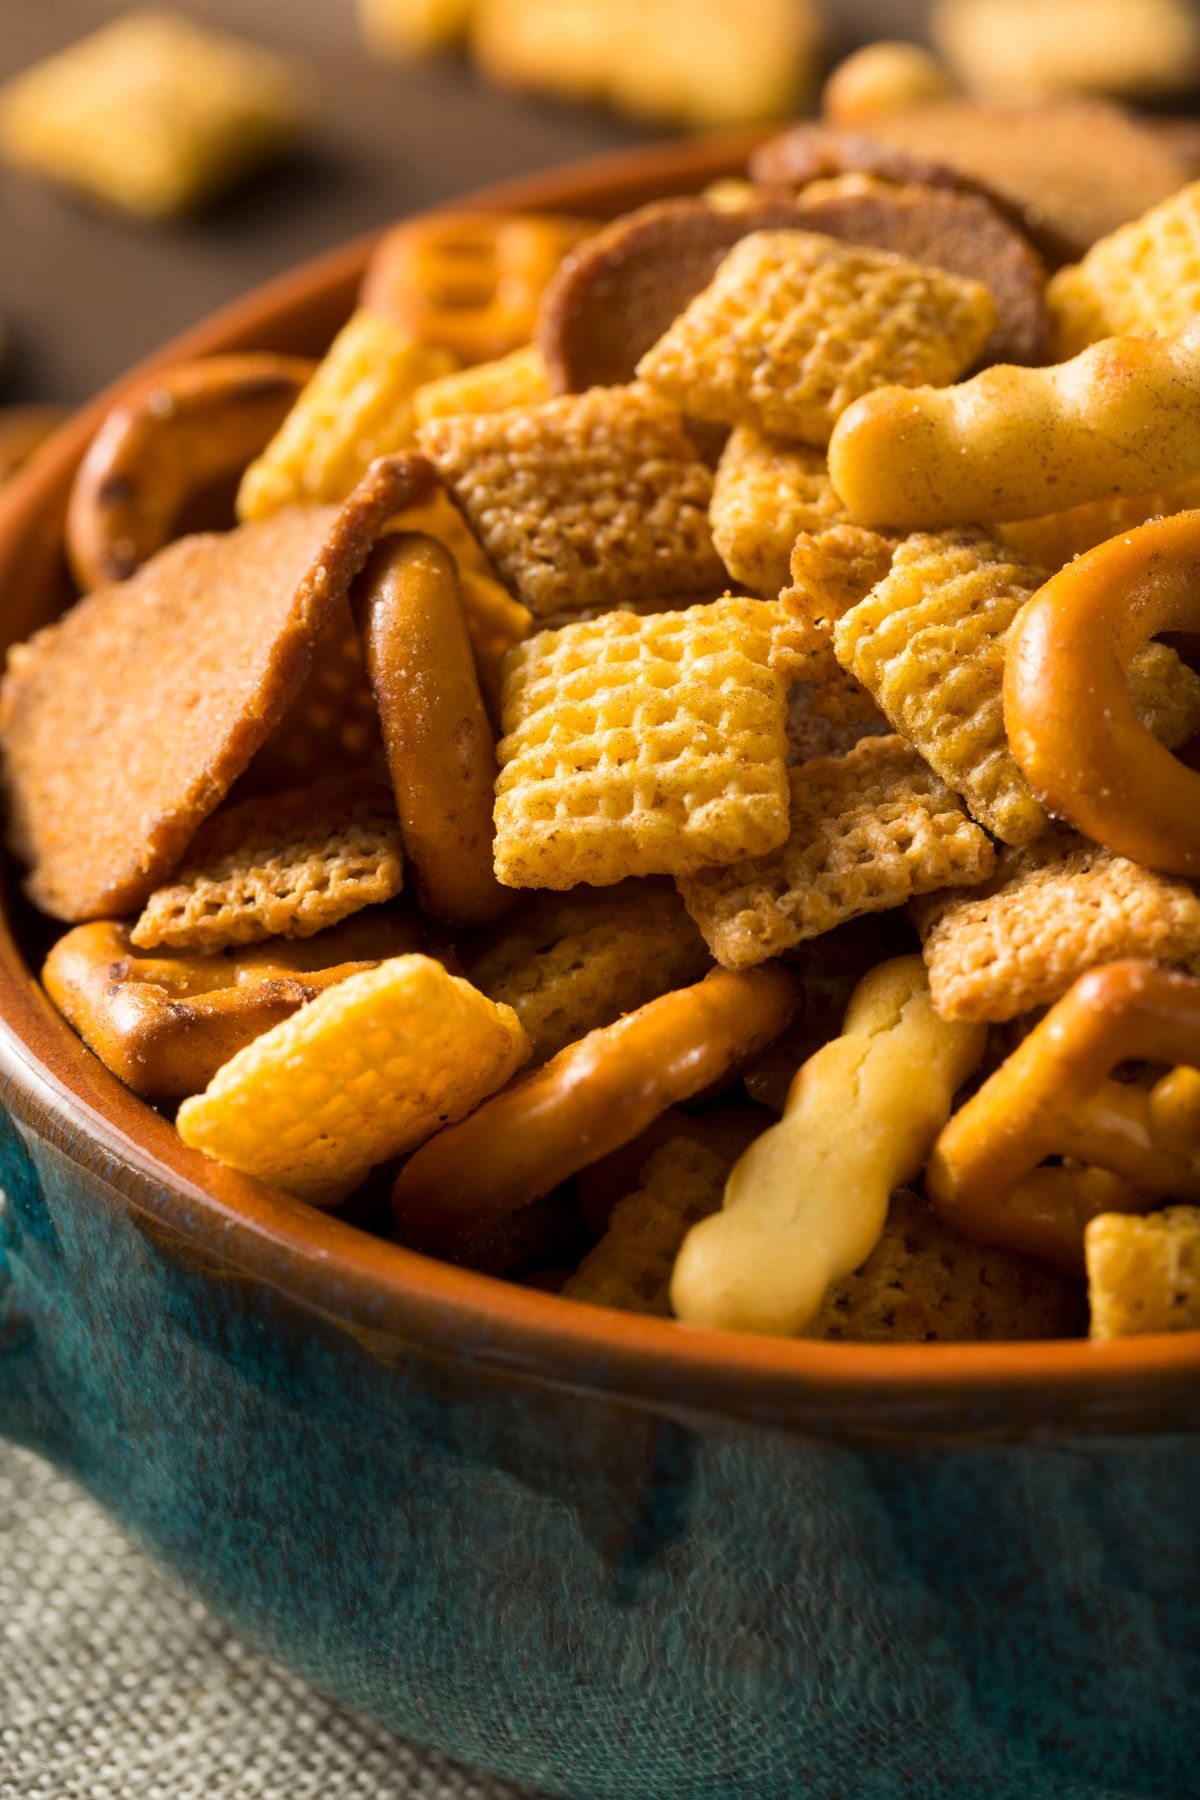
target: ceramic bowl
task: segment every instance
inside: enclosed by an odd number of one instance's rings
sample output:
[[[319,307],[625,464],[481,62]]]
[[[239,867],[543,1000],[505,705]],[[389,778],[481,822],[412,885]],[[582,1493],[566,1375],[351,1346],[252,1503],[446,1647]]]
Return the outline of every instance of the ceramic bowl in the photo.
[[[1200,1336],[998,1346],[853,1347],[731,1336],[593,1309],[436,1263],[315,1212],[192,1154],[88,1053],[43,999],[15,942],[21,909],[12,886],[0,933],[0,1426],[74,1472],[130,1531],[240,1631],[315,1683],[421,1743],[558,1795],[665,1800],[694,1796],[805,1796],[807,1800],[1195,1800],[1200,1718]],[[66,596],[60,527],[69,478],[112,393],[66,427],[0,501],[0,590],[5,643],[51,618]],[[214,318],[154,360],[251,347],[317,353],[349,310],[369,245],[360,243],[311,265]],[[581,166],[468,201],[607,213],[735,171],[749,140],[721,138]]]

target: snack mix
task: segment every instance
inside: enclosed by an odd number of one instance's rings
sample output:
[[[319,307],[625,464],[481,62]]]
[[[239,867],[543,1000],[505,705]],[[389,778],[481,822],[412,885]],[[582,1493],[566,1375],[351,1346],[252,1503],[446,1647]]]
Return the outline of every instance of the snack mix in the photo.
[[[587,1303],[710,1327],[873,1344],[1121,1336],[1200,1328],[1200,775],[1200,678],[1189,662],[1200,611],[1200,183],[1168,134],[1106,100],[966,101],[928,55],[879,44],[834,74],[822,120],[789,128],[706,197],[663,197],[611,223],[562,216],[445,213],[395,228],[374,251],[355,308],[318,363],[254,351],[175,367],[120,400],[77,471],[65,544],[83,598],[10,654],[0,696],[8,839],[35,907],[64,928],[43,959],[44,990],[97,1059],[174,1122],[190,1153],[392,1233],[404,1246]],[[372,3],[363,10],[378,42],[419,49],[467,29],[469,5]],[[939,26],[959,68],[991,55],[996,5],[943,0]],[[215,482],[239,483],[236,525],[183,533],[191,502]],[[47,120],[89,73],[85,63],[42,71]],[[126,204],[161,208],[201,176],[184,144],[174,192],[125,193]],[[1070,85],[1041,31],[1041,87]],[[30,146],[32,89],[7,125]]]

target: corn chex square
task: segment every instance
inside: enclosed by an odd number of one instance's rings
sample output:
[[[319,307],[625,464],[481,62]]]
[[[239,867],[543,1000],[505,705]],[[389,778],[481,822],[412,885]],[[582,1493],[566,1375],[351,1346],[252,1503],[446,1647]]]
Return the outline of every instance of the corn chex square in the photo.
[[[978,356],[996,323],[995,305],[985,285],[878,250],[845,244],[817,233],[787,230],[752,232],[726,255],[710,285],[695,298],[638,365],[639,376],[690,413],[702,418],[756,425],[760,430],[824,447],[841,412],[864,393],[884,385],[943,385],[954,381]]]
[[[493,1000],[511,1005],[531,1039],[533,1061],[542,1062],[587,1034],[664,993],[699,981],[711,964],[704,943],[670,882],[664,879],[630,880],[610,889],[582,888],[565,893],[533,894],[515,917],[494,927],[478,945],[462,948],[463,964],[471,981]]]
[[[922,938],[934,1005],[948,1019],[1003,1022],[1057,999],[1087,970],[1128,956],[1195,970],[1200,954],[1200,898],[1187,883],[1154,873],[1068,830],[1055,828],[1032,846],[1001,851],[992,879],[973,895],[934,895],[913,905],[912,915]]]
[[[848,919],[897,907],[919,892],[981,882],[993,871],[994,853],[986,834],[967,818],[960,802],[901,737],[866,738],[844,756],[818,759],[791,769],[791,829],[785,844],[769,854],[702,871],[678,882],[682,898],[720,964],[733,968],[748,967],[778,955]]]
[[[841,725],[879,714],[874,700],[860,681],[841,666],[834,652],[833,630],[838,620],[883,580],[891,568],[895,539],[852,524],[838,524],[816,533],[802,532],[795,541],[790,562],[791,585],[779,594],[780,608],[789,621],[795,677],[811,686],[813,707]]]
[[[752,592],[774,599],[787,584],[793,547],[800,532],[819,533],[850,518],[832,486],[824,454],[812,447],[771,438],[749,425],[740,425],[732,430],[716,468],[710,512],[714,543],[731,575]]]
[[[1044,577],[985,531],[970,530],[913,534],[897,548],[888,575],[834,625],[833,639],[837,660],[867,688],[895,728],[913,743],[942,779],[963,797],[973,817],[1007,843],[1028,843],[1046,829],[1046,816],[1011,754],[1004,725],[1002,691],[1008,632],[1025,603]]]
[[[1092,343],[1111,335],[1172,334],[1190,323],[1200,309],[1200,184],[1197,180],[1093,245],[1079,263],[1060,269],[1048,285],[1047,298],[1054,326],[1056,352],[1060,360],[1067,360]]]
[[[392,899],[403,886],[401,840],[394,799],[388,782],[355,772],[328,778],[309,787],[244,800],[212,816],[197,832],[184,863],[169,883],[153,892],[130,935],[139,948],[214,949],[275,937],[309,937],[362,909]]]
[[[1090,1220],[1084,1238],[1091,1314],[1091,1336],[1095,1339],[1109,1339],[1154,1332],[1200,1329],[1200,1207],[1177,1205],[1143,1216],[1107,1213]]]
[[[511,1008],[498,1006],[428,956],[413,954],[394,957],[333,987],[290,1018],[259,1037],[224,1064],[203,1094],[184,1101],[176,1120],[182,1141],[226,1164],[318,1205],[334,1204],[352,1191],[375,1165],[415,1148],[446,1124],[459,1119],[502,1085],[528,1055],[528,1041]]]
[[[707,515],[713,478],[689,438],[679,411],[659,397],[639,387],[611,387],[494,413],[435,418],[421,427],[417,439],[442,474],[501,577],[536,616],[720,587],[725,573],[713,544]]]
[[[309,109],[307,84],[292,61],[166,12],[131,11],[11,81],[0,93],[0,150],[8,160],[79,190],[101,202],[136,215],[160,218],[192,209],[292,140]]]
[[[533,636],[506,656],[495,821],[496,876],[506,885],[566,889],[580,882],[607,887],[630,875],[681,874],[776,848],[787,837],[786,678],[773,665],[779,637],[780,613],[771,602],[731,597],[706,605],[642,617],[620,611]]]

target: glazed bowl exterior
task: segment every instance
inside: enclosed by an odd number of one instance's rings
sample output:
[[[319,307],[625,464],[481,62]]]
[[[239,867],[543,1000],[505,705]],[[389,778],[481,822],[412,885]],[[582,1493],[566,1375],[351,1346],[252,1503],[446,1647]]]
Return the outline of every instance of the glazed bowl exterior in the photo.
[[[657,1800],[720,1796],[871,1800],[1195,1800],[1200,1780],[1200,1334],[1105,1345],[854,1347],[734,1337],[587,1308],[426,1260],[207,1163],[102,1068],[51,1011],[16,945],[22,905],[11,882],[0,946],[0,1428],[70,1468],[132,1533],[239,1630],[315,1683],[421,1743],[559,1795]],[[111,393],[59,434],[0,502],[0,592],[5,643],[51,618],[66,597],[60,526],[69,477]],[[249,347],[318,353],[350,309],[368,246],[360,243],[259,292],[154,359]],[[612,212],[737,169],[745,137],[658,148],[470,198],[469,204]]]

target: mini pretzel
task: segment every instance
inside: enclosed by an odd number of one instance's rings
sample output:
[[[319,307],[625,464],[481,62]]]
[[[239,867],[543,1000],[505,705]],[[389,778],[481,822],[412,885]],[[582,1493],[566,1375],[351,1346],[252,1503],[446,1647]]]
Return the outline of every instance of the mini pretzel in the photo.
[[[714,971],[698,984],[671,992],[581,1039],[424,1146],[403,1168],[393,1189],[393,1209],[401,1237],[423,1249],[449,1254],[586,1166],[636,1137],[664,1110],[698,1093],[783,1032],[799,1011],[803,993],[791,972],[776,964],[745,972]]]
[[[510,909],[514,898],[497,883],[492,869],[493,801],[496,767],[493,735],[481,695],[453,555],[433,538],[404,532],[378,545],[355,586],[354,601],[362,629],[367,672],[377,703],[405,849],[423,907],[434,917],[459,927],[484,923]]]
[[[415,220],[386,233],[370,261],[360,296],[361,305],[391,318],[423,342],[445,347],[470,364],[498,358],[530,342],[541,294],[565,255],[596,227],[592,222],[561,216],[463,213]]]
[[[1200,629],[1200,508],[1145,524],[1071,562],[1029,600],[1013,631],[1007,654],[1003,707],[1010,744],[1019,766],[1051,811],[1115,852],[1161,871],[1195,878],[1200,872],[1200,776],[1169,753],[1137,719],[1125,679],[1131,659],[1146,640],[1166,631]]]
[[[303,358],[247,353],[204,359],[171,369],[143,384],[110,412],[79,468],[71,492],[66,525],[67,547],[73,571],[85,593],[109,581],[125,579],[173,538],[188,503],[219,482],[237,476],[269,443],[316,366]]]
[[[940,1133],[925,1175],[929,1198],[949,1227],[976,1241],[1036,1256],[1078,1274],[1083,1265],[1084,1227],[1100,1211],[1146,1211],[1159,1195],[1200,1201],[1200,1146],[1191,1081],[1177,1069],[1149,1092],[1106,1078],[1113,1067],[1129,1058],[1200,1066],[1200,981],[1137,961],[1116,962],[1082,976]],[[1038,1167],[1050,1155],[1067,1156],[1087,1166],[1081,1171]],[[1102,1172],[1122,1179],[1107,1183]]]
[[[423,947],[417,924],[400,914],[382,912],[348,921],[304,943],[264,943],[236,953],[140,953],[131,946],[128,926],[102,920],[72,929],[53,946],[42,971],[42,982],[58,1009],[105,1065],[136,1092],[159,1100],[201,1093],[218,1069],[240,1049],[332,985],[391,956]]]

